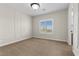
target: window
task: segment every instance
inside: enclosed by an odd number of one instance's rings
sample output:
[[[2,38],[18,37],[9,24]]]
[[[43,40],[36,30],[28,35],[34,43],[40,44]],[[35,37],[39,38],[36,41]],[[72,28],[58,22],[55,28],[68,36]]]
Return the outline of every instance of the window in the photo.
[[[40,20],[40,32],[47,33],[51,33],[53,28],[53,21],[49,19],[44,19],[46,20]]]

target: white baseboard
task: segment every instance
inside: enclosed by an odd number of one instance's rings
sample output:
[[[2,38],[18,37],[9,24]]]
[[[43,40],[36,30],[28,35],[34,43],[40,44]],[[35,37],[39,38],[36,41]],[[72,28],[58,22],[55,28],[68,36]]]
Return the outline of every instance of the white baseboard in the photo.
[[[33,37],[28,37],[26,38],[19,39],[15,40],[12,40],[12,41],[1,44],[0,43],[0,47],[2,47],[8,45],[19,42],[23,40],[29,39]]]
[[[60,39],[56,39],[48,38],[40,37],[32,36],[32,37],[44,39],[55,40],[56,41],[67,42],[66,40]]]

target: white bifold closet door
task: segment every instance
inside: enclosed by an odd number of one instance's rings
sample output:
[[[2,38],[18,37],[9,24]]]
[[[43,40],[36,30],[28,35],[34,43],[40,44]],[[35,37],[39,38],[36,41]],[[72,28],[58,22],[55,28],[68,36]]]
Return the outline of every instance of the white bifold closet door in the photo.
[[[21,40],[22,38],[22,40],[25,39],[29,38],[30,35],[31,37],[31,22],[30,17],[27,17],[26,15],[16,12],[15,15],[16,13],[14,21],[14,27],[15,35],[16,39],[17,39]]]
[[[8,8],[4,7],[1,7],[0,5],[0,44],[2,44],[12,41],[14,38],[15,40],[14,29],[14,22],[13,24],[14,20],[14,12],[10,11]],[[9,11],[9,12],[8,13],[8,11]]]
[[[31,17],[16,11],[4,6],[5,7],[0,6],[0,46],[4,45],[18,41],[30,38],[32,33],[32,25],[31,20],[32,22]]]

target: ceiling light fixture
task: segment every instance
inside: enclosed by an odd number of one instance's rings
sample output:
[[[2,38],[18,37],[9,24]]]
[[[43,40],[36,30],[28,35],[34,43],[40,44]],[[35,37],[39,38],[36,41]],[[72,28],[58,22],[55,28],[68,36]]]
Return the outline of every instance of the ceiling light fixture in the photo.
[[[39,3],[33,3],[32,2],[31,7],[35,10],[39,9],[40,6]]]

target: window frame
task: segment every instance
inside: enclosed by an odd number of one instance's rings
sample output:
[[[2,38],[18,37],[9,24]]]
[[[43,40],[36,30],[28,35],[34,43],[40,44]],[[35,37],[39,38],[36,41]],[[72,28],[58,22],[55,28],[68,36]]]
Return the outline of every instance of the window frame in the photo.
[[[52,34],[54,26],[54,20],[51,18],[47,18],[49,19],[43,19],[39,21],[39,32],[43,34]],[[52,30],[51,28],[52,32],[43,32],[41,31],[41,27],[40,22],[44,22],[42,21],[52,21]]]

